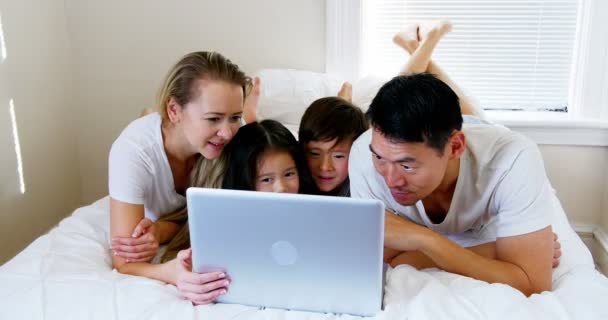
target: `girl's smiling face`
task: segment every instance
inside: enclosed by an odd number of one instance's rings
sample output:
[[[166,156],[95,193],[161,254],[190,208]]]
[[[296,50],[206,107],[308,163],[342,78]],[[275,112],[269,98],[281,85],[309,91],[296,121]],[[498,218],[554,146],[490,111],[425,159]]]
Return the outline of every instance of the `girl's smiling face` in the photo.
[[[287,151],[268,150],[263,152],[258,160],[256,180],[255,181],[255,190],[259,191],[283,193],[298,193],[299,187],[299,179],[298,172],[295,161]]]

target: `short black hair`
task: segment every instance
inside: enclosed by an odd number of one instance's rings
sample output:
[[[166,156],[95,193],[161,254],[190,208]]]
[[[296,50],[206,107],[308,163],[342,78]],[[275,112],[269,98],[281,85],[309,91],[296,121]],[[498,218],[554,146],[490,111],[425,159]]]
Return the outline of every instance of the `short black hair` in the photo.
[[[303,152],[299,146],[297,141],[291,132],[282,124],[274,120],[263,120],[263,121],[250,123],[241,127],[230,142],[225,146],[226,162],[227,162],[222,184],[223,189],[247,190],[251,191],[255,190],[258,162],[263,153],[270,150],[277,151],[284,151],[289,153],[295,162],[298,173],[299,181],[299,193],[304,193],[311,194],[316,193],[316,189],[304,157]]]
[[[330,141],[337,138],[337,144],[343,141],[353,141],[369,128],[365,115],[361,109],[344,99],[339,97],[326,97],[315,100],[306,110],[301,119],[298,135],[300,144],[303,148],[308,143],[312,141]]]
[[[463,120],[457,95],[449,86],[428,72],[406,76],[397,76],[382,86],[373,100],[366,114],[372,126],[389,139],[395,142],[424,142],[442,154],[446,144],[454,130],[461,130]]]

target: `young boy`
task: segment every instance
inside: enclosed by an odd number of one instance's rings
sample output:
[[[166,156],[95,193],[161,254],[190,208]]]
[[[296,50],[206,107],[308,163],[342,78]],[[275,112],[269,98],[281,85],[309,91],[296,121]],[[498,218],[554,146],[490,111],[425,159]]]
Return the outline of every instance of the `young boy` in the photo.
[[[350,102],[350,84],[345,83],[337,97],[327,97],[316,100],[306,110],[301,120],[298,135],[300,144],[304,151],[311,174],[321,194],[328,195],[350,197],[350,192],[348,174],[348,160],[352,144],[360,135],[368,129],[368,124],[363,111]]]

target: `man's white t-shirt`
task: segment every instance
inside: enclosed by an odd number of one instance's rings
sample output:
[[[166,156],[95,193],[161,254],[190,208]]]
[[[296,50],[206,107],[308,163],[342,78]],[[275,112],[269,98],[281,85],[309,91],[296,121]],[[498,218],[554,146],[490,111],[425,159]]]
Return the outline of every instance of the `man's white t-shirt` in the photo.
[[[383,178],[374,168],[369,147],[372,134],[371,129],[358,138],[351,150],[349,160],[349,172],[352,197],[378,199],[384,202],[387,209],[442,234],[463,246],[468,247],[495,241],[499,237],[506,237],[520,235],[540,230],[550,225],[555,195],[546,175],[541,154],[534,143],[521,135],[499,125],[484,123],[471,124],[465,123],[462,130],[465,136],[466,149],[461,158],[458,178],[450,207],[445,219],[441,223],[435,224],[428,218],[421,200],[412,206],[403,206],[395,201]]]
[[[113,144],[109,156],[109,194],[113,199],[132,204],[143,204],[145,209],[145,217],[153,221],[166,214],[174,212],[185,205],[185,197],[176,192],[172,172],[164,148],[161,127],[161,116],[157,113],[152,113],[134,121],[127,126]]]

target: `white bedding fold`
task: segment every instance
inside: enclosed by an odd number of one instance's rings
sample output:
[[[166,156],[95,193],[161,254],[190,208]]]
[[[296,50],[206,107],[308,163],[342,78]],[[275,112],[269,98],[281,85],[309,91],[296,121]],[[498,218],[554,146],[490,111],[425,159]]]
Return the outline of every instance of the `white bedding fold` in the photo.
[[[158,281],[120,274],[111,269],[108,233],[109,226],[109,201],[105,198],[91,205],[77,210],[46,235],[40,237],[18,255],[0,268],[0,319],[237,319],[346,319],[357,318],[347,315],[323,314],[222,304],[195,307],[181,298],[175,287]],[[554,290],[527,298],[518,291],[506,285],[488,283],[434,269],[419,271],[409,266],[402,266],[388,271],[384,299],[385,309],[374,319],[608,319],[608,279],[594,269],[589,253],[567,224],[565,218],[554,223],[554,228],[560,236],[564,253],[562,264],[554,273]]]

